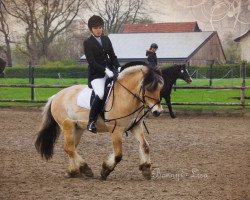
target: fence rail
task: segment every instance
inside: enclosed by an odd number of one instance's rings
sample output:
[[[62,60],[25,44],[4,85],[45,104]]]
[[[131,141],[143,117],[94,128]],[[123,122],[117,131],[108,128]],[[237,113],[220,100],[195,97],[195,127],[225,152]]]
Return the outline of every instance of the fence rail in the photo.
[[[172,102],[172,105],[189,105],[193,106],[197,105],[216,106],[240,106],[243,108],[246,106],[250,106],[250,103],[246,103],[245,100],[246,99],[245,92],[246,89],[250,89],[250,86],[246,86],[245,84],[246,74],[246,67],[244,62],[241,68],[241,72],[242,82],[241,86],[212,86],[212,84],[208,86],[174,86],[173,89],[224,89],[241,90],[240,101],[239,103],[212,102]],[[48,101],[46,100],[35,100],[35,94],[34,89],[37,88],[65,88],[71,86],[69,85],[38,85],[34,84],[34,67],[30,66],[29,67],[29,78],[30,76],[29,84],[0,84],[0,88],[18,88],[31,88],[31,98],[30,100],[24,99],[0,99],[0,102],[14,102],[33,103],[45,103]],[[210,83],[213,83],[211,78]]]
[[[250,103],[245,103],[245,95],[241,96],[241,102],[239,103],[233,103],[213,102],[172,102],[172,105],[186,105],[195,106],[199,105],[210,106],[240,106],[244,107],[246,106],[250,106]],[[227,89],[240,90],[244,92],[245,89],[250,89],[250,86],[173,86],[174,89]],[[65,88],[71,86],[69,85],[44,85],[26,84],[0,84],[0,88],[3,87],[17,88],[15,87],[23,88]],[[32,100],[12,99],[3,99],[5,100],[0,99],[0,102],[14,102],[33,103],[45,103],[48,101],[46,100],[38,100],[30,99]]]

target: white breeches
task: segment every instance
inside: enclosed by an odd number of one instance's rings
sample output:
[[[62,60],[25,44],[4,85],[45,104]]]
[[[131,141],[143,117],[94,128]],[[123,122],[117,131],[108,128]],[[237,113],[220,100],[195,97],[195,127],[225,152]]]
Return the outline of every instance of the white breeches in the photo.
[[[108,78],[106,74],[105,77],[92,80],[91,83],[93,89],[95,93],[95,95],[98,95],[101,100],[103,99],[104,95],[105,83],[107,78]]]

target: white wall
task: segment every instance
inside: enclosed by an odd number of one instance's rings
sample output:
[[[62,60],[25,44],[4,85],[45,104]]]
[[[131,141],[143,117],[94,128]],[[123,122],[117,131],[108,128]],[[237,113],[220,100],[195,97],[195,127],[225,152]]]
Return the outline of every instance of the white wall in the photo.
[[[247,32],[249,33],[240,40],[241,54],[241,59],[243,60],[247,60],[245,61],[250,62],[250,32]]]

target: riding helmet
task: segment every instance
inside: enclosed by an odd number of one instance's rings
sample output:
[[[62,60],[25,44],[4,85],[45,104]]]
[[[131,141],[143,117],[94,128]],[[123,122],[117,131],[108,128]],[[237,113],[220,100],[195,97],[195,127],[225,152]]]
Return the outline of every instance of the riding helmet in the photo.
[[[152,43],[150,47],[151,48],[158,49],[158,45],[156,43]]]
[[[90,30],[94,27],[99,26],[103,26],[104,25],[104,21],[103,20],[100,16],[94,15],[93,16],[89,18],[88,23],[88,27]]]

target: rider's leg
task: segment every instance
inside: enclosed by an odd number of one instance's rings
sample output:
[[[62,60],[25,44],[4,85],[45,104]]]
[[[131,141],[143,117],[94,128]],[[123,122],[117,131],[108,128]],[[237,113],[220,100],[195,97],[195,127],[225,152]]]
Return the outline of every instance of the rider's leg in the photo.
[[[103,101],[104,93],[105,83],[107,78],[105,75],[105,77],[98,79],[94,79],[91,83],[92,86],[96,96],[95,97],[91,106],[91,108],[89,116],[89,121],[87,127],[88,130],[94,133],[96,133],[97,132],[95,124],[97,120],[99,113],[100,113],[103,106]]]

